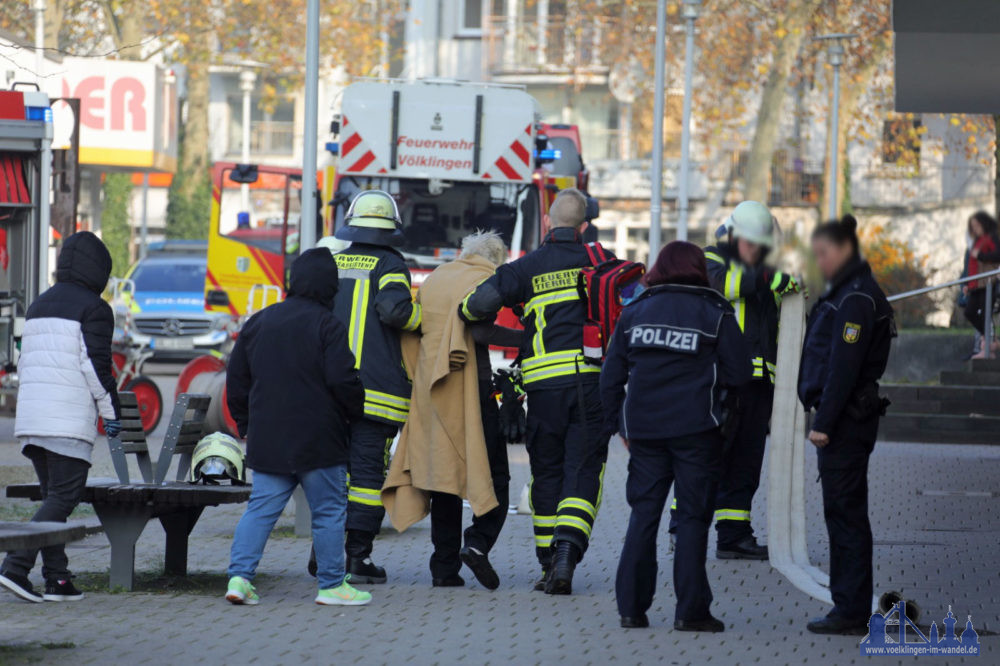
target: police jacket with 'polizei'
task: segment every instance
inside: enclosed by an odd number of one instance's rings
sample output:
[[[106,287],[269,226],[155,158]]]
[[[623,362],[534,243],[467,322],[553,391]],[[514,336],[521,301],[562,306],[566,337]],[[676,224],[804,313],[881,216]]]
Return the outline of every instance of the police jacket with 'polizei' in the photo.
[[[723,389],[739,386],[751,380],[752,368],[748,345],[737,324],[732,306],[712,288],[680,285],[662,285],[650,288],[625,308],[613,335],[600,379],[606,434],[620,433],[627,439],[665,439],[704,432],[721,426],[723,420],[721,393]]]
[[[765,379],[773,383],[777,353],[777,344],[780,297],[773,292],[767,280],[767,272],[763,266],[751,267],[741,262],[735,245],[720,243],[713,247],[706,247],[705,252],[710,282],[733,305],[737,322],[746,337],[754,363],[754,379]]]
[[[354,242],[350,248],[335,255],[340,284],[334,305],[334,313],[347,329],[349,345],[355,356],[365,390],[364,416],[369,419],[399,426],[406,421],[410,407],[411,385],[403,364],[400,343],[400,330],[415,331],[420,327],[421,309],[412,299],[410,275],[402,256],[391,248]]]
[[[539,248],[515,261],[500,267],[495,274],[480,285],[465,299],[460,308],[460,316],[469,323],[492,319],[502,307],[524,306],[525,337],[521,346],[522,368],[526,388],[555,388],[575,385],[577,372],[596,380],[600,368],[586,363],[582,357],[583,330],[586,319],[585,306],[578,288],[580,269],[592,265],[579,233],[575,228],[559,227],[549,233]]]
[[[831,435],[846,408],[861,389],[873,387],[885,371],[895,327],[892,308],[873,276],[869,265],[858,257],[850,262],[831,283],[810,314],[802,354],[798,390],[805,409],[817,409],[812,425],[812,430]]]

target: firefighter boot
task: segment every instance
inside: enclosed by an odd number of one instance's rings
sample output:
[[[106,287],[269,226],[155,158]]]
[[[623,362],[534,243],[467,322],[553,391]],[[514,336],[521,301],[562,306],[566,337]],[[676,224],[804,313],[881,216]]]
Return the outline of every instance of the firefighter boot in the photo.
[[[582,555],[580,549],[574,544],[568,541],[560,541],[555,545],[552,563],[545,589],[545,594],[556,595],[568,595],[572,593],[572,581],[575,569]]]
[[[349,576],[351,584],[382,584],[387,582],[387,576],[385,569],[374,564],[370,556],[375,535],[374,533],[357,530],[347,530],[345,551],[347,556],[346,567],[346,572]]]

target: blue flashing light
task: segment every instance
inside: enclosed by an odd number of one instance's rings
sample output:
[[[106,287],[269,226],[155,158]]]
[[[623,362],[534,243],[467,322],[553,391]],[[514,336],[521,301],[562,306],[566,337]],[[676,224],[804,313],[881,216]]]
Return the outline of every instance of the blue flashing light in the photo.
[[[547,149],[540,151],[535,150],[535,155],[536,159],[543,160],[551,160],[553,161],[561,159],[561,150],[555,149]]]
[[[327,142],[325,145],[325,149],[329,152],[334,155],[339,155],[339,142]]]
[[[48,123],[52,123],[53,117],[51,107],[37,107],[27,106],[25,109],[25,119],[29,121],[40,121]]]

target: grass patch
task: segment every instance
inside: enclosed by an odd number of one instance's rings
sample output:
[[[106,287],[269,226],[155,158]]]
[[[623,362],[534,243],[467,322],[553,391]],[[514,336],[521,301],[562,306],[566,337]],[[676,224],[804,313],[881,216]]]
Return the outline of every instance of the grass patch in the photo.
[[[166,575],[159,571],[140,571],[135,573],[135,583],[131,592],[159,594],[191,594],[203,596],[221,595],[225,592],[229,578],[226,573],[202,572],[194,572],[184,576]],[[105,572],[76,573],[74,583],[82,592],[121,594],[127,591],[120,587],[109,589],[109,574]],[[257,580],[266,580],[267,576],[258,576]]]
[[[283,539],[288,538],[298,538],[295,533],[294,526],[288,525],[282,525],[284,526],[275,527],[272,531],[270,537],[273,538],[279,538]]]
[[[45,651],[74,649],[77,644],[67,641],[62,642],[32,642],[12,644],[0,644],[0,663],[5,664],[23,663],[34,664],[51,663],[55,655],[46,655]]]

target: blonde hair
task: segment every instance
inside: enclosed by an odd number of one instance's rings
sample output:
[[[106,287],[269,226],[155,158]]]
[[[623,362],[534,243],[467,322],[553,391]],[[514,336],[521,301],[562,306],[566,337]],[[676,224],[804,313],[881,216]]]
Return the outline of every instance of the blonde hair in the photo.
[[[499,233],[492,231],[480,230],[463,238],[461,242],[461,258],[465,258],[471,255],[477,255],[486,259],[495,265],[500,266],[506,262],[508,252],[507,247]]]
[[[568,227],[579,228],[586,220],[587,198],[581,191],[575,188],[569,188],[560,190],[549,209],[550,227]]]

